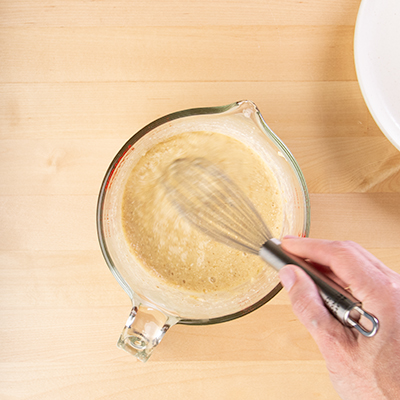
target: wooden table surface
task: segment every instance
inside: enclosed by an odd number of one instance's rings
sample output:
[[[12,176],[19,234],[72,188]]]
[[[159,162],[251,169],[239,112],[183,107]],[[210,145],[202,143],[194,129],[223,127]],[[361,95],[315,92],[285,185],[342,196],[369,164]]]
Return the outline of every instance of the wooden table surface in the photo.
[[[250,315],[228,323],[206,327],[173,326],[147,364],[142,364],[115,346],[130,310],[130,301],[107,268],[98,245],[95,222],[96,199],[103,176],[116,151],[141,127],[167,113],[193,107],[222,105],[246,98],[256,102],[268,124],[292,151],[304,173],[311,196],[311,237],[357,241],[395,270],[400,271],[400,154],[379,130],[366,107],[357,82],[353,56],[354,27],[360,0],[219,0],[129,0],[50,0],[46,1],[2,0],[0,4],[0,197],[1,225],[0,229],[1,399],[299,399],[337,399],[317,346],[293,314],[286,294],[282,291],[271,302]]]

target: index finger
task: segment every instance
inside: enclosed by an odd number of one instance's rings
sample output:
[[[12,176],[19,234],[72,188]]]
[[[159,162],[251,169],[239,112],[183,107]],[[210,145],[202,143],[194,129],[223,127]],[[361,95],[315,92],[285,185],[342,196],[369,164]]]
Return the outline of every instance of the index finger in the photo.
[[[382,293],[377,293],[376,287],[387,284],[389,279],[386,274],[366,257],[364,252],[360,250],[359,246],[352,242],[344,242],[323,240],[317,239],[299,238],[297,239],[283,239],[282,244],[283,249],[300,257],[305,259],[309,259],[317,263],[330,267],[334,274],[340,278],[351,290],[353,294],[361,300],[365,300],[369,298],[373,298],[377,296],[382,297]]]

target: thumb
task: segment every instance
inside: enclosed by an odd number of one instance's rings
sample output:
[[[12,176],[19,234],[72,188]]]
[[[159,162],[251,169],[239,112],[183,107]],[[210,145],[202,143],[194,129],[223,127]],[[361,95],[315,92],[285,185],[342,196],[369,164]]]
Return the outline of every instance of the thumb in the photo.
[[[333,317],[325,306],[316,286],[310,277],[301,269],[293,265],[288,265],[279,270],[279,276],[284,287],[288,292],[294,313],[300,321],[309,331],[318,344],[321,340],[328,332],[328,334],[342,328],[340,323]]]

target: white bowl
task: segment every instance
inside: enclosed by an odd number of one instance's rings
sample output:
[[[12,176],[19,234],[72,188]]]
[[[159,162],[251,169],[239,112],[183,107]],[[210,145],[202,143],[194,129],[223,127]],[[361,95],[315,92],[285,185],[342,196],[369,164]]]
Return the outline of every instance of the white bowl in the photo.
[[[395,147],[400,150],[400,0],[363,0],[359,9],[356,25],[354,41],[354,53],[357,76],[365,101],[372,115],[378,126]]]

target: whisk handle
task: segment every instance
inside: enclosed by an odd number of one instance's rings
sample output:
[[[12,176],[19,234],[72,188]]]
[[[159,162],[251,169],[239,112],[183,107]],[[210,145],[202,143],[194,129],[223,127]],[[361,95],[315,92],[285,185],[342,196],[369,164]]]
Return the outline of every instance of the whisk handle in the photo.
[[[378,329],[379,325],[377,318],[363,310],[361,302],[350,293],[327,276],[322,273],[304,260],[296,256],[286,252],[282,249],[280,241],[276,239],[269,239],[261,248],[259,254],[261,258],[277,270],[279,270],[286,265],[293,264],[301,268],[313,279],[326,306],[330,311],[343,325],[355,328],[364,336],[371,337],[375,335]],[[367,329],[359,323],[361,315],[369,320],[372,325],[372,329]]]

